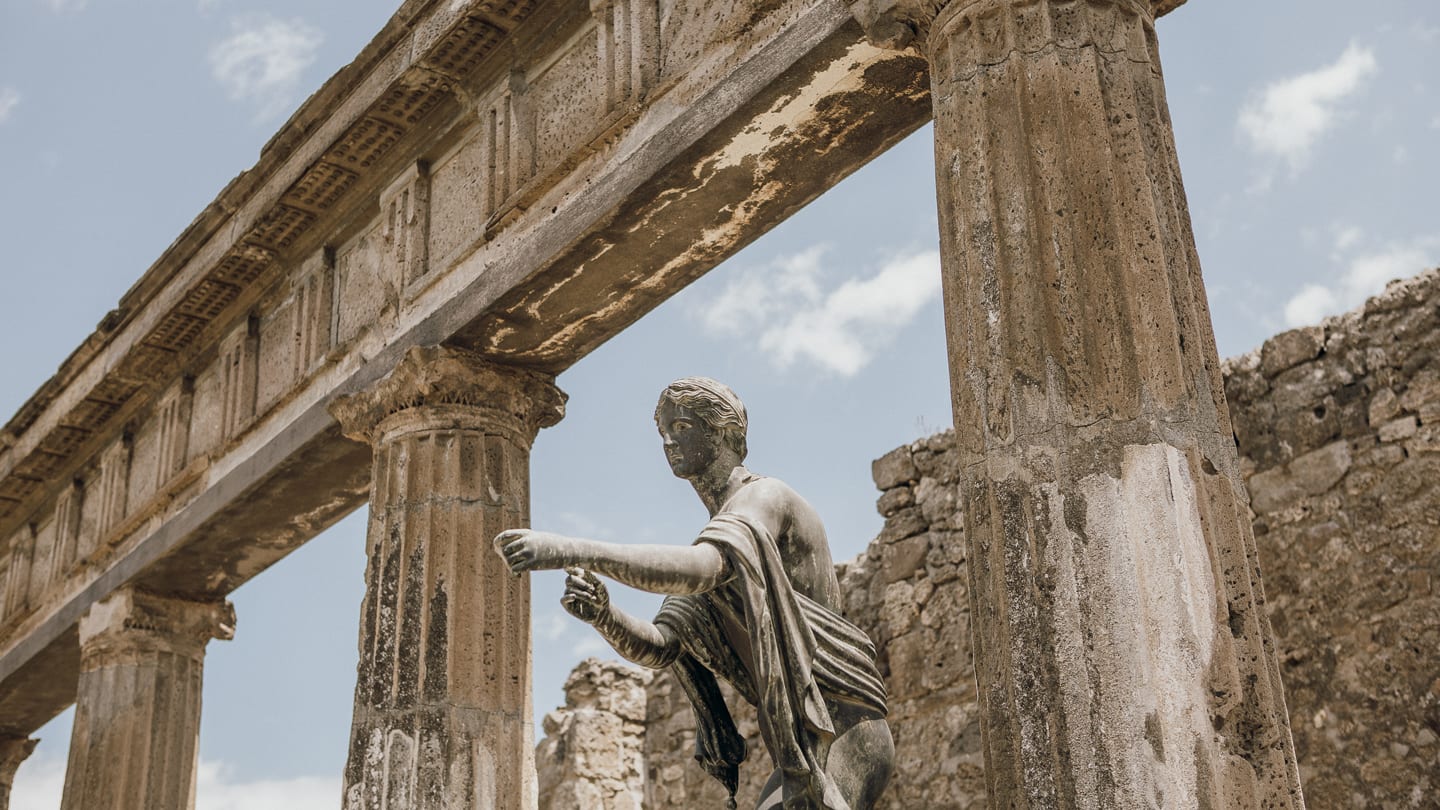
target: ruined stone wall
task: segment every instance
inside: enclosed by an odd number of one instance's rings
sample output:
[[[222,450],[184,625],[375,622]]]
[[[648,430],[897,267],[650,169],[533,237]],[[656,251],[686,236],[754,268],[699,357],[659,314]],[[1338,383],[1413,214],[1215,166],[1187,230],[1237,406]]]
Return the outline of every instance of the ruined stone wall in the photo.
[[[1316,326],[1280,334],[1252,353],[1225,362],[1226,389],[1254,512],[1254,526],[1308,806],[1315,808],[1440,808],[1440,489],[1440,269],[1391,286],[1359,310]],[[986,806],[978,708],[971,657],[965,545],[958,522],[952,437],[949,431],[892,451],[872,465],[885,527],[863,555],[839,566],[847,616],[875,638],[887,684],[897,751],[896,771],[882,808],[982,808]],[[693,763],[693,721],[683,693],[663,674],[649,682],[642,743],[646,809],[723,807],[724,791]],[[735,712],[753,752],[742,773],[739,807],[751,807],[771,769],[748,705]]]
[[[643,805],[645,760],[641,746],[647,719],[647,687],[652,674],[622,664],[588,658],[575,669],[564,684],[566,704],[546,715],[543,722],[545,737],[536,748],[536,763],[539,780],[539,807],[543,810],[639,810]]]
[[[1306,796],[1311,808],[1440,808],[1440,494],[1440,273],[1439,269],[1395,284],[1356,312],[1274,337],[1259,350],[1227,362],[1227,391],[1255,514],[1254,525]]]

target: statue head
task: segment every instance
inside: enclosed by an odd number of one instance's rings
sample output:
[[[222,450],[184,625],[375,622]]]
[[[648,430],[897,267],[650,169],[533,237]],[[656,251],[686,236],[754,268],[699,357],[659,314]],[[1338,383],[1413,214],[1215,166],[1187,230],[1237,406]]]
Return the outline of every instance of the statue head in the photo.
[[[677,475],[688,477],[677,465],[677,459],[671,452],[671,443],[685,443],[678,435],[673,435],[672,426],[666,418],[667,412],[674,412],[669,418],[683,417],[685,421],[696,420],[703,429],[704,438],[718,449],[721,445],[735,452],[737,463],[745,458],[748,452],[747,439],[748,418],[744,405],[732,389],[720,382],[704,377],[686,377],[673,382],[662,391],[655,413],[657,426],[666,438],[667,454]],[[684,450],[698,456],[690,461],[695,464],[714,460],[705,458],[703,448],[694,451],[676,446],[677,451]]]

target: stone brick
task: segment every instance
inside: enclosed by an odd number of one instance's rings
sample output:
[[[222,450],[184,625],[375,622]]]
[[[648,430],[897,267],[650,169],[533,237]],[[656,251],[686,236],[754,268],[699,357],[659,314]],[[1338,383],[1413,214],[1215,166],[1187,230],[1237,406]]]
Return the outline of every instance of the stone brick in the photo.
[[[1392,420],[1380,426],[1377,433],[1381,441],[1390,442],[1402,440],[1414,436],[1418,428],[1416,417],[1412,415]]]
[[[902,484],[907,484],[918,479],[919,475],[914,463],[909,447],[901,447],[872,462],[872,477],[877,488],[881,490],[887,490]]]
[[[1380,390],[1372,397],[1367,413],[1368,420],[1371,425],[1378,425],[1397,415],[1400,411],[1399,399],[1395,394],[1393,390],[1387,387]]]
[[[1344,441],[1338,441],[1293,460],[1287,466],[1255,474],[1248,483],[1255,512],[1275,512],[1292,503],[1298,498],[1323,493],[1339,482],[1351,465],[1350,445]]]
[[[931,535],[924,533],[882,546],[881,551],[881,580],[887,584],[910,578],[923,568],[930,545]]]
[[[883,517],[890,518],[901,509],[915,504],[915,496],[910,486],[898,486],[885,491],[877,501],[876,509]]]
[[[1324,345],[1324,328],[1319,326],[1309,326],[1282,333],[1265,342],[1261,350],[1260,371],[1267,377],[1273,377],[1282,371],[1317,357]]]

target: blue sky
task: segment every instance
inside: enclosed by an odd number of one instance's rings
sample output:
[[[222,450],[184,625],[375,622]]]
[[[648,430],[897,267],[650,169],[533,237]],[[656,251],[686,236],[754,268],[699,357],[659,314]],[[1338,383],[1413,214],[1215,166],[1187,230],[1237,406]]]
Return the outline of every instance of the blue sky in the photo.
[[[868,462],[895,446],[944,427],[950,421],[938,286],[931,135],[928,126],[562,375],[570,415],[538,438],[531,468],[535,525],[612,540],[688,543],[705,516],[692,491],[669,476],[650,418],[655,396],[669,379],[698,372],[728,381],[745,399],[752,415],[751,467],[784,478],[813,501],[827,521],[837,560],[854,556],[879,528]],[[261,146],[302,99],[359,51],[399,3],[368,0],[148,0],[7,0],[0,8],[0,266],[9,307],[0,324],[0,412],[12,414],[227,181],[253,164]],[[1440,11],[1432,1],[1193,0],[1159,24],[1171,111],[1222,356],[1246,351],[1277,331],[1350,308],[1394,278],[1440,264],[1440,229],[1434,201],[1440,169]],[[347,743],[363,565],[363,514],[355,514],[234,594],[240,624],[235,641],[212,643],[207,661],[199,808],[335,808]],[[559,576],[535,580],[536,717],[560,702],[563,677],[580,657],[605,652],[591,632],[558,609]],[[42,743],[17,776],[13,808],[58,808],[71,712],[40,731]],[[617,601],[642,613],[655,602],[617,590]]]

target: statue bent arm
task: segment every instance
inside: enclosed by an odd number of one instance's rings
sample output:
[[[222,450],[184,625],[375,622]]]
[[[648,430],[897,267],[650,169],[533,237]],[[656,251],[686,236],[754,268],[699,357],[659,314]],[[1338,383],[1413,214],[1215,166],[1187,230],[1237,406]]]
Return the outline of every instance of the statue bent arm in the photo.
[[[629,661],[651,669],[661,669],[673,663],[680,653],[680,642],[671,634],[655,624],[633,616],[610,604],[607,590],[595,574],[577,567],[567,568],[565,593],[561,600],[562,606],[575,617],[592,625],[613,648]]]

